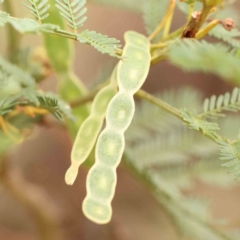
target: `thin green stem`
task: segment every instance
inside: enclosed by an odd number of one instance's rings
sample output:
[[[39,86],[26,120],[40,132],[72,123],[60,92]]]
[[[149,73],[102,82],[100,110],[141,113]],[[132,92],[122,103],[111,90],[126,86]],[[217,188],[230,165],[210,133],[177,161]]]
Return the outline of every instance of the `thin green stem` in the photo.
[[[175,116],[181,120],[185,122],[180,111],[180,110],[165,102],[160,99],[155,97],[152,95],[148,93],[143,90],[139,90],[135,95],[137,97],[146,100],[164,110],[170,113]],[[224,141],[222,137],[217,134],[211,135],[206,134],[201,131],[198,131],[206,137],[215,142],[215,144],[218,140],[222,140]]]
[[[16,53],[19,51],[20,47],[21,35],[9,24],[6,25],[7,33],[7,41],[8,47],[7,45],[9,59],[13,62],[16,62]],[[9,0],[7,0],[3,2],[4,7],[6,11],[7,12],[11,15],[13,15],[13,9],[12,2]]]
[[[200,39],[207,35],[208,33],[220,23],[220,20],[214,20],[210,22],[206,27],[202,29],[197,33],[195,38],[198,39]]]
[[[154,31],[149,37],[149,39],[150,41],[154,39],[163,28],[169,19],[170,18],[171,18],[173,12],[175,7],[176,1],[177,0],[170,0],[170,3],[166,13],[162,20]]]
[[[183,26],[173,32],[169,34],[169,35],[161,39],[161,43],[162,42],[164,41],[164,42],[175,38],[181,36],[181,34],[185,26]]]
[[[193,14],[194,7],[194,3],[190,3],[189,6],[188,20],[188,22],[191,18],[192,12]]]
[[[170,31],[170,30],[172,23],[173,16],[174,10],[173,10],[168,18],[166,23],[164,27],[163,36],[163,38],[167,37]]]
[[[169,42],[159,42],[161,43],[153,44],[151,46],[151,50],[162,48],[164,48],[168,46],[169,44]]]
[[[183,119],[180,111],[176,108],[165,102],[158,98],[157,98],[143,90],[140,90],[134,95],[139,98],[144,99],[159,107],[175,116],[180,119],[182,120]]]

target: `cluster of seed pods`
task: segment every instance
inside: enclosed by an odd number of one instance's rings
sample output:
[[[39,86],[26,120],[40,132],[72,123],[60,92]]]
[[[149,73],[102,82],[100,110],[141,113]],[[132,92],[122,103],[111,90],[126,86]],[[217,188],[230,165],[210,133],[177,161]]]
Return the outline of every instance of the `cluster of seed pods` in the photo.
[[[86,160],[93,148],[96,142],[98,136],[101,130],[105,116],[107,107],[110,101],[117,92],[116,73],[116,68],[111,77],[110,84],[101,89],[95,97],[91,107],[91,111],[88,117],[81,126],[75,139],[71,154],[71,165],[67,172],[65,176],[65,180],[68,185],[72,185],[77,177],[79,166]]]
[[[150,51],[150,44],[147,38],[144,36],[135,32],[130,31],[125,34],[126,44],[123,51],[122,59],[118,65],[117,72],[117,78],[119,91],[112,99],[107,107],[106,118],[106,127],[99,136],[97,141],[95,153],[96,162],[90,170],[87,177],[87,195],[83,202],[83,211],[86,217],[98,224],[104,224],[110,221],[112,214],[111,202],[115,192],[116,182],[117,182],[116,169],[120,162],[122,157],[125,145],[124,133],[131,123],[135,110],[135,106],[133,96],[141,87],[146,79],[149,71],[151,58]]]

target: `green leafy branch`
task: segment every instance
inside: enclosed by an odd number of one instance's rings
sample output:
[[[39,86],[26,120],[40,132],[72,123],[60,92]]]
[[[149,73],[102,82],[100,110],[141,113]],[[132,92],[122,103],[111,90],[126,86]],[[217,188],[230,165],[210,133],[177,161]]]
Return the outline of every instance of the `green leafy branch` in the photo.
[[[219,149],[220,153],[220,160],[226,162],[221,166],[229,168],[231,172],[235,174],[238,179],[240,176],[240,139],[236,140],[238,141],[231,142],[228,140],[222,141],[224,140],[218,140]]]
[[[183,41],[179,41],[174,44],[170,45],[169,50],[168,57],[171,63],[176,66],[186,71],[192,72],[195,71],[200,71],[208,73],[213,73],[229,81],[229,80],[236,84],[240,84],[240,68],[239,70],[240,59],[235,56],[229,52],[229,48],[221,44],[212,44],[205,41],[201,41],[191,40],[186,39]],[[224,61],[222,60],[224,56]],[[228,67],[231,66],[231,68]]]
[[[199,179],[205,182],[219,186],[232,186],[234,182],[220,166],[217,157],[218,150],[216,144],[212,144],[208,141],[204,141],[205,145],[202,145],[199,141],[201,136],[196,132],[189,131],[182,134],[183,127],[180,122],[178,126],[172,120],[171,115],[165,116],[164,111],[157,111],[153,105],[154,99],[151,98],[151,102],[147,103],[142,101],[141,106],[137,108],[138,115],[127,133],[127,147],[124,160],[128,169],[132,170],[133,173],[136,174],[140,181],[143,181],[156,199],[168,214],[169,217],[176,229],[180,234],[200,240],[206,239],[237,239],[222,231],[210,223],[209,211],[205,203],[201,200],[185,196],[180,190],[189,189],[194,186],[194,179]],[[178,152],[179,145],[184,145],[184,142],[188,147],[187,151],[183,148]],[[195,104],[194,98],[191,98],[191,105],[197,106],[200,104]],[[171,161],[166,154],[167,151],[175,161]],[[150,119],[144,118],[149,115],[154,117]],[[164,94],[161,94],[161,98],[165,100]],[[210,146],[212,146],[212,151],[208,151]],[[179,103],[177,97],[174,102]],[[159,100],[155,99],[158,105],[159,107]],[[168,90],[167,95],[172,95]],[[172,139],[169,142],[166,137]],[[148,108],[146,113],[144,108]],[[183,91],[180,95],[184,96]],[[175,92],[174,96],[178,96]],[[156,122],[160,122],[159,126]],[[164,161],[167,157],[168,161]],[[165,141],[168,141],[166,146]],[[165,153],[166,147],[168,149]]]
[[[42,109],[46,110],[47,112],[41,112],[44,114],[48,112],[51,113],[58,119],[61,120],[63,115],[71,119],[74,119],[73,114],[72,116],[70,107],[55,95],[51,93],[40,93],[35,91],[35,92],[31,90],[25,90],[20,93],[15,95],[11,97],[10,96],[6,97],[0,99],[0,115],[3,116],[10,113],[15,110],[17,106],[23,106],[21,107],[31,106]],[[35,113],[34,108],[32,114],[34,114]],[[37,114],[39,112],[37,111],[36,111]]]
[[[86,0],[75,0],[71,2],[70,0],[56,0],[57,3],[56,6],[60,11],[60,14],[67,20],[70,27],[76,32],[83,24],[86,21],[87,17],[83,15],[86,13],[87,9],[82,7],[86,4]]]
[[[53,24],[46,23],[42,23],[42,20],[46,19],[49,15],[48,11],[49,7],[46,0],[28,0],[31,5],[23,4],[30,9],[32,14],[36,17],[38,21],[31,19],[27,18],[21,19],[12,17],[7,13],[0,11],[0,27],[8,23],[12,25],[15,29],[21,33],[31,33],[40,32],[57,35],[66,38],[68,38],[79,41],[79,42],[89,44],[102,53],[106,53],[112,56],[117,57],[121,56],[121,51],[119,52],[120,45],[118,40],[114,38],[109,38],[105,35],[100,34],[93,31],[86,30],[78,34],[77,31],[83,24],[86,19],[84,15],[86,11],[86,8],[84,8],[86,1],[80,0],[76,0],[72,1],[68,0],[61,1],[59,0],[56,5],[59,10],[61,15],[67,20],[69,25],[74,29],[74,33],[63,30],[58,26]]]

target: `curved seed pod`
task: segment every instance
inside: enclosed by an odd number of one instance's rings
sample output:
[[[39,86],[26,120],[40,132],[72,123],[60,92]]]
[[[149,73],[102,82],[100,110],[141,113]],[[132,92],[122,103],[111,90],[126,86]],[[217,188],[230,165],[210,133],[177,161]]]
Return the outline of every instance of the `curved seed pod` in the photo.
[[[126,32],[125,37],[126,45],[123,51],[123,60],[119,63],[117,71],[117,76],[119,91],[111,100],[107,108],[106,117],[106,127],[99,136],[97,141],[95,153],[96,162],[89,172],[87,179],[87,195],[83,202],[83,211],[86,217],[99,224],[104,224],[110,221],[112,214],[111,202],[114,195],[117,181],[116,173],[116,169],[121,160],[125,145],[124,133],[131,123],[135,109],[133,95],[139,90],[146,79],[149,71],[151,58],[150,51],[150,44],[147,38],[135,32]]]
[[[100,160],[101,164],[103,164],[107,166],[112,168],[116,168],[120,162],[121,160],[122,154],[124,150],[125,144],[123,133],[120,133],[111,128],[105,128],[99,136],[96,147],[95,156],[97,161]]]
[[[86,216],[92,221],[96,223],[101,224],[109,222],[111,218],[112,214],[112,209],[110,204],[109,203],[105,203],[97,200],[96,198],[94,199],[90,197],[86,197],[83,202],[83,212],[85,216]]]
[[[108,126],[117,131],[121,131],[122,132],[126,130],[129,126],[133,117],[135,110],[135,106],[133,98],[133,96],[126,92],[120,91],[111,101],[108,107],[107,112],[107,117],[106,121]]]
[[[149,40],[143,35],[133,31],[128,31],[125,35],[124,37],[126,42],[126,43],[131,44],[132,44],[136,47],[140,47],[141,49],[147,51],[145,52],[149,52],[149,51],[146,47],[148,44],[149,46]]]
[[[98,135],[102,127],[108,104],[113,97],[117,93],[116,84],[116,70],[112,73],[110,84],[107,86],[101,89],[95,97],[93,101],[91,109],[91,113],[81,126],[79,130],[72,148],[71,157],[71,163],[72,163],[65,176],[65,180],[67,184],[72,185],[77,177],[78,171],[79,166],[86,160],[93,148],[95,144]]]
[[[133,94],[138,90],[139,90],[146,79],[148,72],[146,71],[146,67],[149,67],[149,53],[145,50],[141,48],[136,47],[132,47],[134,46],[130,44],[126,46],[124,50],[123,57],[124,61],[120,62],[119,64],[117,77],[120,90],[122,89],[126,92]]]
[[[101,199],[98,200],[104,201],[110,199],[108,198],[112,198],[115,186],[116,179],[116,175],[114,171],[110,168],[105,165],[101,164],[97,164],[93,167],[92,167],[89,173],[87,180],[88,189],[91,189],[91,197],[93,198],[97,198],[97,200],[100,195]]]

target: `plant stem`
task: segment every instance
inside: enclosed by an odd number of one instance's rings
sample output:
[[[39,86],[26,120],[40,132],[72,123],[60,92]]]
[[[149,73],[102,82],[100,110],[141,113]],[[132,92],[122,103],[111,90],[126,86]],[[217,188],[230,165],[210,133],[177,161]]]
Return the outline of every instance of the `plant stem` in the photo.
[[[161,43],[153,44],[151,46],[151,50],[162,48],[164,48],[168,46],[169,44],[169,42],[159,42]]]
[[[183,119],[180,111],[176,108],[165,102],[160,99],[157,98],[143,90],[139,90],[135,95],[136,97],[147,100],[148,101],[159,107],[168,112],[172,114],[178,118],[182,120]]]
[[[184,30],[182,34],[182,37],[185,38],[195,38],[195,36],[198,32],[202,26],[205,22],[208,16],[212,10],[213,7],[211,6],[207,6],[204,0],[203,5],[203,7],[201,11],[202,12],[193,12],[191,16],[192,16],[188,24]]]
[[[170,18],[172,17],[172,14],[174,10],[176,2],[176,0],[170,0],[170,3],[166,13],[162,20],[159,24],[155,30],[149,37],[149,39],[150,41],[154,39],[163,28],[169,19]]]
[[[166,23],[164,27],[163,36],[163,38],[167,37],[169,33],[172,23],[173,16],[174,10],[175,9],[173,9],[168,18]]]
[[[17,54],[20,48],[20,45],[21,35],[9,24],[6,25],[7,33],[7,39],[8,47],[7,45],[9,59],[13,62],[16,62],[16,52]],[[12,4],[10,0],[7,0],[3,2],[4,7],[6,11],[7,12],[11,15],[13,15],[13,9]]]
[[[197,33],[195,37],[196,39],[200,39],[207,35],[208,33],[220,23],[220,20],[214,20],[210,22],[206,27],[202,29]]]
[[[183,26],[178,29],[171,33],[167,36],[161,39],[162,40],[158,43],[165,41],[164,42],[168,40],[173,39],[177,37],[180,37],[182,32],[185,27],[186,26]]]
[[[27,182],[19,171],[15,169],[9,167],[9,159],[5,156],[0,155],[0,178],[1,182],[8,192],[23,205],[27,208],[36,222],[39,234],[39,240],[59,240],[60,234],[59,235],[58,224],[59,218],[56,213],[54,204],[51,203],[51,201],[45,193],[40,189],[34,185]]]
[[[171,105],[152,95],[148,93],[143,90],[140,90],[134,95],[139,98],[144,99],[155,105],[164,110],[170,113],[175,116],[181,120],[185,122],[180,111],[181,110],[179,110]],[[199,130],[198,132],[199,132],[204,135],[204,136],[208,138],[216,143],[217,143],[217,140],[221,140],[224,141],[224,139],[220,136],[216,134],[214,136],[206,134]]]

